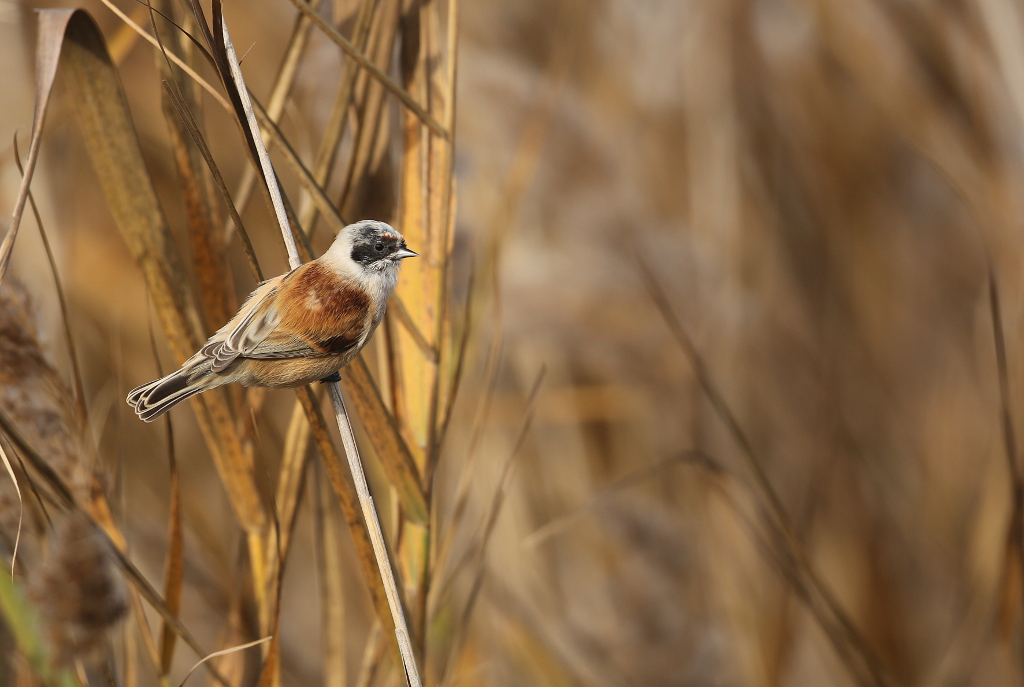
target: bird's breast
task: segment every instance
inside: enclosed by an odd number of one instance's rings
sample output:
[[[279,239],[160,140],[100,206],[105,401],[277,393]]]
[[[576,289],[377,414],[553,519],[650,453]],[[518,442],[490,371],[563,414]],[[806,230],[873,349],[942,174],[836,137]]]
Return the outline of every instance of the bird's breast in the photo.
[[[303,325],[321,329],[327,329],[340,326],[346,328],[366,318],[371,306],[371,298],[363,289],[316,262],[306,264],[286,285],[280,297],[278,306],[284,321],[290,324]]]

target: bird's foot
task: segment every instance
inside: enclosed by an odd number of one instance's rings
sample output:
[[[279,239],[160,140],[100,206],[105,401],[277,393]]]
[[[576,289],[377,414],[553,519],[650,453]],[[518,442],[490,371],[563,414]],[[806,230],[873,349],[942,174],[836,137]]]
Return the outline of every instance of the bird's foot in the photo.
[[[340,372],[336,372],[332,374],[319,380],[320,382],[325,384],[330,383],[339,383],[341,380]]]

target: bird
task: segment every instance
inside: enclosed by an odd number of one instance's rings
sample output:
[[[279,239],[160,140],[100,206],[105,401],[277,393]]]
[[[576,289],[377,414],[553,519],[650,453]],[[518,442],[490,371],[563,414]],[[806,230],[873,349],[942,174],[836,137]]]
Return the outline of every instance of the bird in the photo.
[[[251,387],[293,388],[317,381],[339,381],[339,370],[349,363],[366,343],[384,316],[387,300],[395,288],[402,260],[419,255],[408,248],[402,235],[384,221],[364,220],[343,227],[325,254],[286,273],[258,284],[235,316],[209,338],[205,345],[175,372],[131,390],[126,400],[144,422],[154,421],[183,400],[210,389],[234,382]]]

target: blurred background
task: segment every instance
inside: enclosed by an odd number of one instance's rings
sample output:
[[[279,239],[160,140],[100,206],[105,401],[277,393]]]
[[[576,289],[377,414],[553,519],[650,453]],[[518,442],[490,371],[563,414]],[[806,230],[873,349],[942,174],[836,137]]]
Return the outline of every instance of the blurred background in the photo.
[[[1024,130],[1024,8],[1012,0],[480,0],[460,4],[454,128],[455,219],[448,290],[452,311],[471,313],[465,365],[432,488],[432,546],[448,553],[432,580],[425,678],[430,685],[1018,685],[1024,680],[1021,419],[1024,408],[1024,283],[1021,203]],[[166,427],[140,423],[122,400],[129,389],[157,376],[149,331],[158,329],[142,275],[113,222],[64,88],[58,79],[33,188],[63,279],[104,489],[133,560],[156,587],[164,574],[170,501]],[[0,2],[0,130],[26,150],[32,117],[36,7],[87,7],[108,40],[162,205],[185,253],[187,218],[162,103],[159,56],[102,3]],[[184,528],[182,621],[211,649],[257,639],[251,593],[244,592],[245,543],[190,408],[173,413]],[[284,684],[326,684],[317,511],[335,508],[329,492],[307,486],[282,586],[279,679]],[[310,31],[280,122],[300,158],[314,160],[343,69],[338,47],[317,30]],[[225,12],[251,91],[269,95],[299,12],[285,0],[225,0]],[[25,218],[11,273],[24,286],[43,351],[69,387],[70,371],[53,280],[33,219]],[[344,577],[341,684],[400,684],[399,672],[385,668],[363,681],[375,617],[347,531],[335,533]],[[403,110],[392,97],[382,117],[396,132],[364,186],[330,193],[344,212],[396,221]],[[271,391],[262,402],[256,433],[256,482],[271,492],[287,432],[292,392]],[[248,163],[238,127],[206,98],[207,137],[230,189],[236,189]],[[243,215],[267,276],[287,269],[277,230],[265,204],[255,199]],[[402,521],[383,472],[370,461],[371,483],[391,539]],[[111,639],[117,685],[127,681],[130,651],[141,652],[130,620]],[[226,250],[236,301],[254,286],[237,241]],[[0,208],[12,207],[20,178],[9,146],[0,163]],[[318,10],[351,36],[360,2],[333,0]],[[236,656],[238,684],[256,684],[261,651]],[[449,4],[407,0],[396,4],[399,22],[436,3],[444,28]],[[179,647],[171,675],[178,680],[198,657]],[[113,4],[149,28],[146,7],[120,0]],[[298,207],[310,204],[291,175],[281,174]],[[165,371],[179,362],[163,344],[155,346]],[[398,39],[385,61],[396,74],[402,57]]]

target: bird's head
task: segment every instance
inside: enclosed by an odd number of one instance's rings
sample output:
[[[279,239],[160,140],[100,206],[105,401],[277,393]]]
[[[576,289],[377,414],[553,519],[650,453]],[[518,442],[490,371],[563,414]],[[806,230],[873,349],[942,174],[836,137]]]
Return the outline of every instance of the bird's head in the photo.
[[[360,279],[386,275],[391,281],[397,278],[397,271],[403,259],[419,255],[408,249],[402,235],[387,223],[374,220],[363,220],[346,226],[338,235],[329,250],[320,259],[342,272]]]
[[[350,251],[351,260],[366,270],[373,272],[393,269],[397,269],[403,259],[419,255],[408,249],[402,235],[387,223],[374,220],[364,220],[347,226],[343,229],[335,243],[344,240]]]

